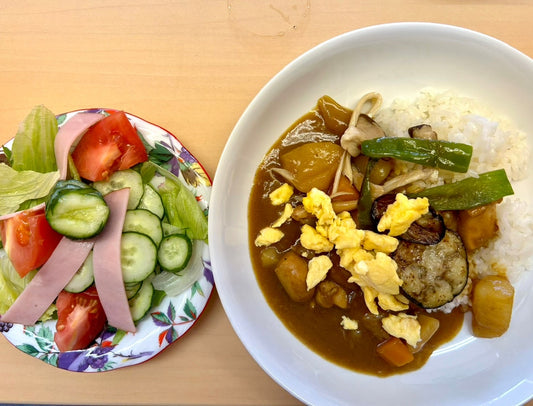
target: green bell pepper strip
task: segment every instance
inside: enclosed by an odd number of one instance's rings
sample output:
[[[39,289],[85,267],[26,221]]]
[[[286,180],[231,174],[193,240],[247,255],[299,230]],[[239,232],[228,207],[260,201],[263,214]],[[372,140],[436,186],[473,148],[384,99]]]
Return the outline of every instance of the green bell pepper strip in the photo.
[[[374,166],[378,160],[376,159],[369,159],[366,169],[361,188],[359,200],[357,208],[357,212],[358,226],[361,229],[371,229],[373,225],[371,217],[371,210],[373,201],[371,192],[371,188],[370,175]]]
[[[372,158],[384,158],[388,157],[436,168],[448,170],[456,172],[465,173],[468,169],[472,155],[473,149],[471,145],[446,141],[408,138],[390,137],[384,137],[363,141],[361,148],[363,154]]]
[[[488,204],[498,200],[505,196],[515,194],[503,168],[482,174],[477,178],[470,177],[457,182],[429,188],[415,194],[410,194],[409,198],[422,197],[427,197],[432,207],[437,211],[450,210],[464,210]]]

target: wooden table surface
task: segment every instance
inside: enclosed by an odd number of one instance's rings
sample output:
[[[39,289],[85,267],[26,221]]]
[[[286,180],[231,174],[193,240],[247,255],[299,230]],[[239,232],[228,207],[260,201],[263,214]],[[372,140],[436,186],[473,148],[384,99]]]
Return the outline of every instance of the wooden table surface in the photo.
[[[117,0],[63,1],[0,0],[0,145],[15,135],[18,126],[34,105],[43,104],[56,113],[84,107],[113,107],[133,113],[174,132],[213,177],[225,143],[240,115],[259,90],[290,61],[319,43],[345,32],[376,24],[406,21],[420,21],[450,24],[476,30],[502,40],[533,58],[533,2],[528,0],[379,0],[375,2],[347,0],[173,0]],[[71,373],[54,368],[15,349],[4,338],[0,338],[0,403],[260,405],[290,405],[300,403],[272,380],[254,361],[237,338],[215,292],[202,316],[189,333],[157,357],[141,365],[98,374]]]

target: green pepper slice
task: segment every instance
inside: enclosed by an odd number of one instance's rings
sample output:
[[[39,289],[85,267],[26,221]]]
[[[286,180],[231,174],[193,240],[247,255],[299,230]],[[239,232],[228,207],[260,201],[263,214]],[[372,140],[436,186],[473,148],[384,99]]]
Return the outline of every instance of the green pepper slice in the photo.
[[[372,158],[383,158],[388,157],[437,168],[444,169],[456,172],[465,173],[468,169],[472,155],[473,149],[471,145],[446,141],[421,139],[392,137],[383,137],[362,142],[361,150],[363,154]]]
[[[465,210],[491,203],[505,196],[514,194],[513,189],[508,179],[504,168],[481,174],[478,178],[470,177],[457,182],[429,188],[415,194],[408,195],[412,198],[419,197],[427,197],[432,207],[437,211],[452,210]]]

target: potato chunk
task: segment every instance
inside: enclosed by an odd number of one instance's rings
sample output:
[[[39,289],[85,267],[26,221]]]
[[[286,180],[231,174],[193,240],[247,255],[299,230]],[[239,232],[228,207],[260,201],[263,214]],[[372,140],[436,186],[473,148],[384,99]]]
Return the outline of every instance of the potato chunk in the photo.
[[[490,204],[478,207],[468,210],[464,210],[459,212],[458,232],[460,235],[467,250],[472,251],[480,247],[487,245],[490,240],[494,237],[498,230],[496,207],[496,202]]]
[[[472,325],[474,336],[486,338],[499,337],[508,330],[511,319],[514,295],[514,289],[510,282],[505,278],[500,276],[488,276],[476,283],[474,287],[472,302],[473,321]]]
[[[324,280],[317,286],[317,290],[315,298],[316,302],[321,306],[325,308],[330,308],[334,305],[345,310],[348,306],[348,297],[346,292],[341,286],[334,282],[330,280]]]
[[[275,269],[275,272],[282,286],[293,301],[298,302],[305,302],[311,300],[315,292],[314,288],[307,290],[307,285],[306,280],[308,269],[307,261],[292,251],[287,251],[282,257]]]
[[[295,188],[302,192],[307,193],[314,187],[323,191],[327,191],[333,180],[343,152],[343,150],[339,145],[329,142],[313,142],[303,144],[280,156],[280,161],[283,169],[287,170],[292,176],[291,182]]]

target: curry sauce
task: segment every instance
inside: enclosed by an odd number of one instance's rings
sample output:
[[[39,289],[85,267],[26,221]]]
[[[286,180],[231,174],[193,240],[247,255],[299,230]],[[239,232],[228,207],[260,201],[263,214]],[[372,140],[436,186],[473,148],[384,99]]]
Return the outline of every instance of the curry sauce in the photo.
[[[262,229],[272,224],[282,214],[283,206],[273,206],[268,195],[286,181],[276,174],[275,168],[281,168],[280,157],[300,145],[311,142],[326,142],[340,144],[340,136],[347,126],[342,123],[350,114],[337,114],[340,120],[323,113],[317,108],[300,118],[282,135],[267,154],[256,172],[249,202],[248,214],[250,254],[255,274],[261,289],[271,308],[283,323],[298,339],[312,350],[329,361],[352,370],[379,376],[387,376],[418,369],[426,362],[434,350],[454,338],[463,326],[463,312],[458,308],[450,313],[434,312],[429,313],[411,303],[407,312],[411,314],[423,313],[439,320],[440,326],[437,332],[414,356],[415,360],[401,367],[393,366],[379,356],[376,347],[390,336],[383,328],[381,320],[387,313],[382,311],[377,315],[371,313],[366,306],[362,291],[357,284],[348,282],[350,273],[339,265],[339,258],[334,249],[327,254],[333,265],[326,278],[338,284],[347,292],[348,308],[333,306],[326,308],[318,304],[315,300],[299,303],[291,299],[283,287],[274,270],[276,262],[282,254],[292,250],[310,259],[309,254],[299,244],[301,222],[291,219],[278,228],[285,234],[282,239],[266,248],[256,246],[253,241]],[[358,330],[345,330],[340,323],[343,315],[358,322]],[[296,190],[288,202],[293,206],[300,205],[305,193]],[[325,172],[325,168],[314,168],[317,175]]]

